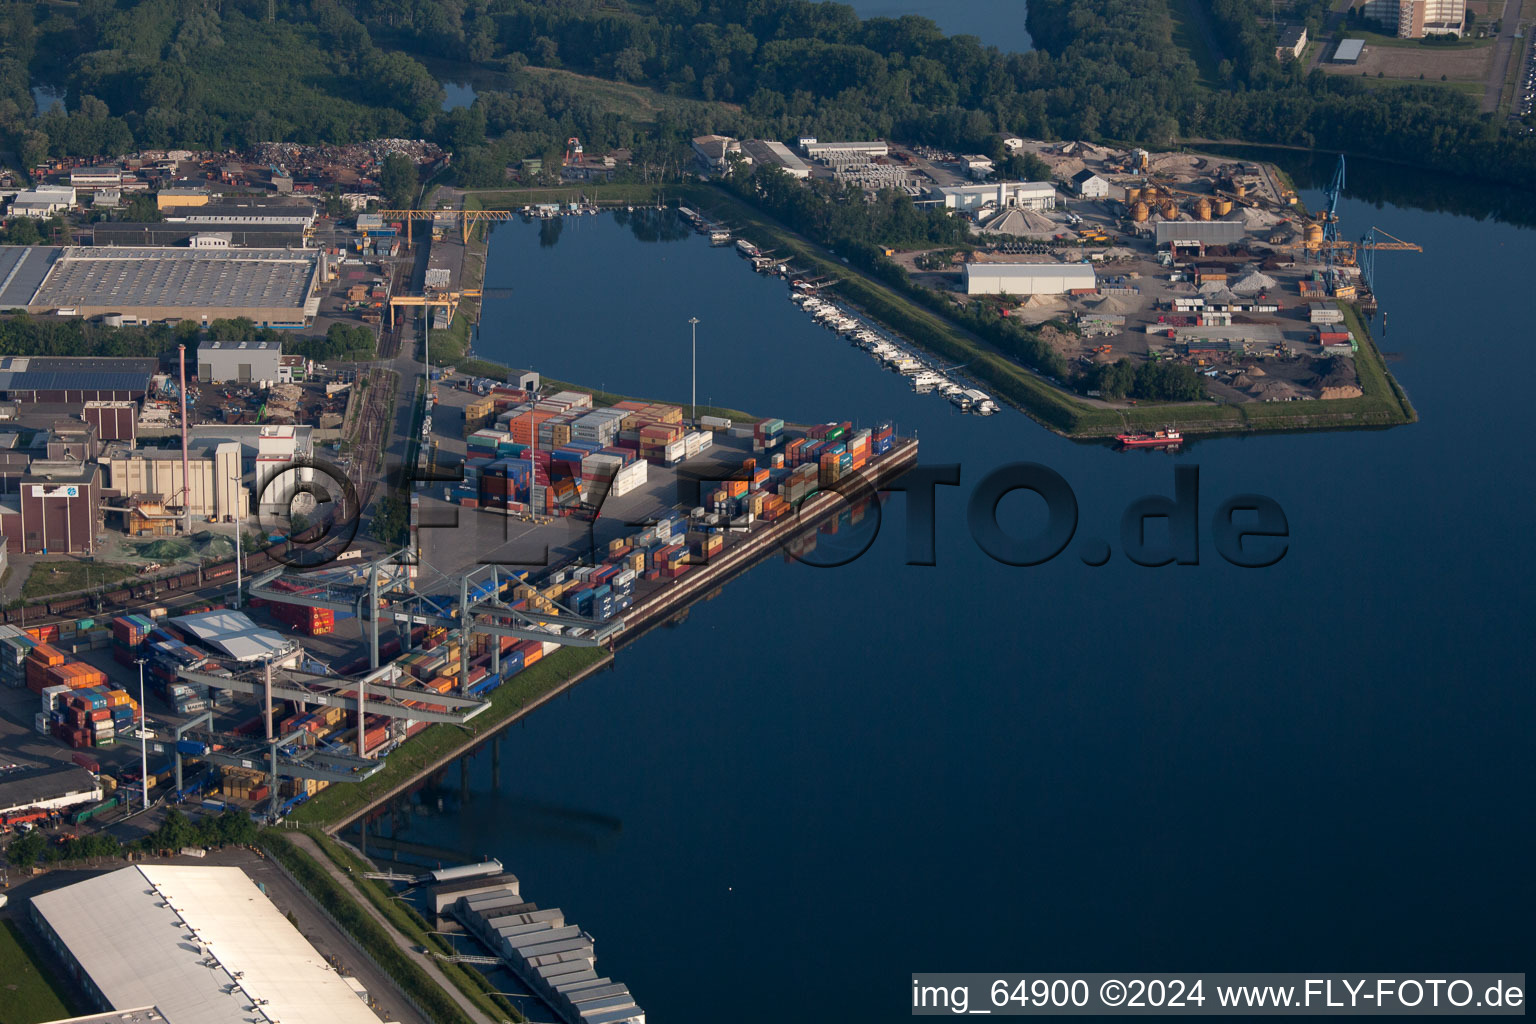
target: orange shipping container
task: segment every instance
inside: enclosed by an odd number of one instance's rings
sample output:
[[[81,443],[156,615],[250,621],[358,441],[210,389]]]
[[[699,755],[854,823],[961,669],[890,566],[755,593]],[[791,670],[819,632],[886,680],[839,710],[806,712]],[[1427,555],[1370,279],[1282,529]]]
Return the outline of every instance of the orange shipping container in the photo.
[[[66,660],[66,656],[48,643],[39,643],[32,650],[28,658],[46,666],[54,666],[63,664]],[[29,633],[34,632],[29,629]]]

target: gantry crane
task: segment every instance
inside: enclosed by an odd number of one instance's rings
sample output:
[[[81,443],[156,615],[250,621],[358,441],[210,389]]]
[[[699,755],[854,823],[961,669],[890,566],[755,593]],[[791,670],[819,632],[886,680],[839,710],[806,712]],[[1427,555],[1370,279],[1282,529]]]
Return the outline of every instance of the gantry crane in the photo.
[[[395,295],[389,298],[389,327],[394,327],[396,306],[419,307],[429,308],[436,306],[445,307],[451,320],[461,300],[465,298],[482,298],[482,291],[477,288],[455,291],[441,291],[429,290],[428,294],[420,296]]]
[[[396,210],[382,209],[375,212],[387,222],[402,221],[406,227],[406,248],[410,248],[412,244],[412,224],[416,221],[435,221],[441,218],[457,219],[461,227],[461,240],[467,243],[472,223],[481,222],[509,221],[520,214],[516,211],[506,210],[466,210],[456,209],[434,210]]]

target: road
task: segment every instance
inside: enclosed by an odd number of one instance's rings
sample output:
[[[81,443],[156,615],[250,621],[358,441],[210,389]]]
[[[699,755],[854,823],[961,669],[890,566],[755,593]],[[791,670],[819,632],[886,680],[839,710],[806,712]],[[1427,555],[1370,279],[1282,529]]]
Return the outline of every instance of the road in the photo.
[[[1509,62],[1516,53],[1515,34],[1518,28],[1521,0],[1506,0],[1500,22],[1501,32],[1495,43],[1493,57],[1480,110],[1485,113],[1497,111],[1508,72]]]

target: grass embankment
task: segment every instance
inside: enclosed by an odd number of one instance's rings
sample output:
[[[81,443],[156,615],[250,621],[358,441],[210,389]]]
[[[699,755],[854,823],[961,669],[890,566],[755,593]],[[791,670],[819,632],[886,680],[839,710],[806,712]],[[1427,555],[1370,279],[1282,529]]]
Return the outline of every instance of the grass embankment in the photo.
[[[346,821],[393,789],[401,785],[444,758],[461,751],[535,701],[565,684],[569,679],[610,657],[604,648],[562,647],[491,691],[491,707],[463,726],[436,723],[413,737],[387,756],[384,768],[367,781],[354,784],[333,784],[295,809],[288,819],[296,823],[328,826]]]
[[[275,830],[267,829],[259,837],[260,844],[298,880],[305,889],[375,961],[428,1015],[434,1024],[475,1024],[415,960],[405,953],[382,926],[372,917],[317,863]]]
[[[396,899],[390,884],[364,876],[376,869],[319,829],[307,828],[303,831],[315,842],[332,862],[351,877],[352,883],[399,932],[423,948],[450,955],[457,952],[410,904]],[[439,961],[438,968],[463,994],[494,1019],[526,1020],[515,1006],[500,996],[494,995],[495,987],[479,970],[461,964]]]
[[[137,567],[124,565],[69,560],[37,562],[22,586],[21,599],[30,600],[101,587],[138,576]]]
[[[72,1016],[71,1003],[65,997],[65,991],[55,985],[36,952],[12,921],[0,922],[0,1024],[34,1024]]]

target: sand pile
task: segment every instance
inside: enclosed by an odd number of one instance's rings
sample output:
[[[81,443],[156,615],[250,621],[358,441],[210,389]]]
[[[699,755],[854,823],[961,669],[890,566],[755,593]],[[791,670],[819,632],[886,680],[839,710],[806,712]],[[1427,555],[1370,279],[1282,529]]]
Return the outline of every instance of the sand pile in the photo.
[[[1277,280],[1257,271],[1248,274],[1229,287],[1234,294],[1241,296],[1254,296],[1278,287]]]
[[[1142,303],[1133,296],[1119,295],[1109,295],[1088,303],[1096,312],[1108,314],[1127,314],[1138,311],[1142,308]]]

